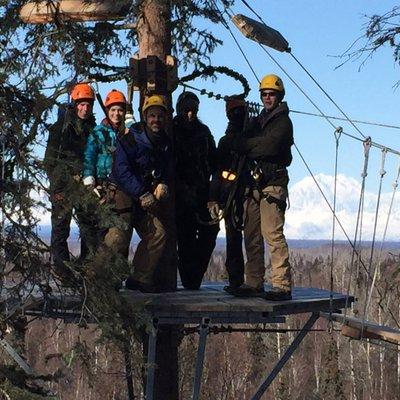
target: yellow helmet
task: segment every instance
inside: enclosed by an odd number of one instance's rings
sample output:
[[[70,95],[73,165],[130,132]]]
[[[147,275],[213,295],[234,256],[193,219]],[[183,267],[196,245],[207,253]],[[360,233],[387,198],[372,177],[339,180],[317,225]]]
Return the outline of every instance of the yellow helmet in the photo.
[[[282,80],[279,76],[272,74],[268,74],[262,78],[259,89],[260,91],[262,90],[269,89],[284,93],[285,91],[284,86]]]
[[[150,96],[145,98],[144,105],[143,103],[142,109],[142,113],[143,113],[149,108],[153,106],[157,106],[161,107],[166,111],[168,111],[168,108],[166,100],[164,96],[160,95],[152,95]]]

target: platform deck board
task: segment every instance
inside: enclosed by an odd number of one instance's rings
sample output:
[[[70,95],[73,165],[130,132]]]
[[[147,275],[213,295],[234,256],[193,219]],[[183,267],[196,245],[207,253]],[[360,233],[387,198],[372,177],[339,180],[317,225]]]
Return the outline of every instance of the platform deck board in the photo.
[[[155,294],[145,294],[138,291],[123,290],[120,295],[133,306],[142,306],[150,318],[161,318],[164,323],[172,323],[178,321],[185,323],[197,323],[206,316],[217,323],[227,322],[232,323],[263,322],[283,320],[286,315],[314,312],[328,312],[332,306],[332,311],[341,311],[346,305],[350,307],[355,298],[350,296],[346,299],[346,295],[338,293],[332,293],[332,304],[330,299],[331,295],[330,291],[314,288],[296,287],[293,291],[293,299],[289,301],[273,302],[260,298],[237,298],[223,291],[224,283],[204,283],[200,290],[192,291],[181,288],[174,292]],[[35,301],[27,304],[23,311],[28,314],[39,314],[52,318],[66,316],[70,318],[81,313],[82,299],[76,294],[61,293],[54,291],[45,300],[38,291],[35,296]]]

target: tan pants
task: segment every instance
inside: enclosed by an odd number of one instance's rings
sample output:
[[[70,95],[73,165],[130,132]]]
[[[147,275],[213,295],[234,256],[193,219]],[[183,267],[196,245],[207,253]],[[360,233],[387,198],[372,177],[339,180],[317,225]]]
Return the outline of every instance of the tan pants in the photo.
[[[119,189],[114,189],[114,191],[107,193],[107,202],[113,206],[120,219],[120,225],[110,228],[104,238],[104,244],[114,252],[123,256],[127,259],[129,254],[129,247],[133,231],[132,199]]]
[[[272,270],[271,279],[272,285],[284,290],[290,290],[292,285],[288,246],[283,231],[285,216],[284,206],[282,207],[287,198],[287,188],[278,186],[267,186],[262,192],[267,195],[267,199],[261,197],[258,191],[254,191],[250,197],[245,201],[244,208],[245,215],[244,220],[244,238],[247,257],[247,262],[245,267],[246,283],[252,287],[261,288],[264,282],[265,271],[264,250],[264,238],[268,245],[270,253]]]
[[[141,283],[150,284],[155,284],[155,271],[158,266],[160,261],[163,256],[167,241],[167,234],[161,209],[161,203],[154,212],[139,210],[134,208],[139,206],[133,203],[131,198],[119,189],[116,189],[114,193],[110,195],[110,204],[114,204],[115,209],[121,220],[121,224],[109,229],[104,240],[104,244],[115,253],[124,256],[127,260],[129,253],[129,246],[134,228],[141,240],[138,245],[133,258],[133,278]]]

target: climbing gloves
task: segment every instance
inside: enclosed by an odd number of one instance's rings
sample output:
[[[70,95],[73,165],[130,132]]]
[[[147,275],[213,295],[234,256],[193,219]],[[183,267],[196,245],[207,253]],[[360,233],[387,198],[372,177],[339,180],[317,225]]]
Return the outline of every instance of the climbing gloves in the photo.
[[[153,194],[154,194],[154,197],[158,200],[162,200],[168,198],[169,194],[169,190],[167,185],[162,183],[158,183],[156,187]]]
[[[208,210],[210,215],[213,220],[215,219],[219,219],[221,217],[222,211],[220,208],[218,203],[216,202],[208,202],[207,205]]]
[[[169,194],[168,186],[166,184],[160,183],[155,187],[155,189],[153,193],[147,192],[140,196],[139,199],[141,207],[145,210],[147,210],[151,208],[155,205],[157,201],[160,201],[165,199],[168,198]]]
[[[92,190],[96,197],[98,197],[100,201],[100,204],[102,204],[106,201],[105,197],[105,193],[104,189],[102,185],[97,185],[96,187],[96,181],[94,177],[92,176],[88,176],[82,179],[82,181],[84,186],[85,186],[90,190]]]
[[[156,201],[156,199],[152,193],[148,192],[147,192],[140,196],[139,199],[141,207],[145,210],[149,209],[155,205]]]

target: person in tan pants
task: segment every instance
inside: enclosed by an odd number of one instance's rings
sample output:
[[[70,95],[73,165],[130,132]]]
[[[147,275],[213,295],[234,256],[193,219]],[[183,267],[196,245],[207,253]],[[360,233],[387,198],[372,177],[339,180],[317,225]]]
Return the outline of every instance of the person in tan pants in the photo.
[[[244,207],[244,237],[247,259],[245,270],[246,277],[245,283],[238,287],[232,294],[239,297],[246,297],[259,296],[271,301],[290,300],[291,296],[292,280],[288,246],[283,232],[285,219],[286,202],[288,195],[287,187],[289,179],[287,169],[292,160],[291,149],[293,142],[293,130],[292,123],[288,115],[289,111],[286,103],[282,101],[285,93],[282,80],[278,76],[270,74],[265,76],[260,83],[260,96],[264,106],[263,111],[250,124],[245,137],[236,141],[232,145],[238,152],[246,156],[246,187]],[[264,293],[265,262],[264,257],[264,239],[268,245],[270,251],[272,272],[271,277],[272,289]]]
[[[172,158],[170,141],[165,131],[166,117],[168,109],[165,97],[158,95],[152,95],[146,99],[142,108],[143,123],[138,126],[132,126],[128,132],[117,143],[110,180],[116,185],[117,189],[116,195],[124,195],[128,197],[127,206],[131,205],[130,220],[127,220],[127,230],[121,229],[109,233],[105,240],[106,243],[113,240],[124,245],[129,238],[134,227],[140,239],[132,261],[133,271],[126,281],[126,288],[146,292],[158,292],[175,290],[176,284],[176,272],[168,271],[169,277],[161,278],[165,271],[160,271],[161,261],[167,257],[166,253],[171,247],[169,240],[171,240],[168,215],[168,206],[166,202],[169,196],[169,174]],[[123,203],[116,198],[116,210]],[[113,247],[113,243],[109,243],[109,247]]]

